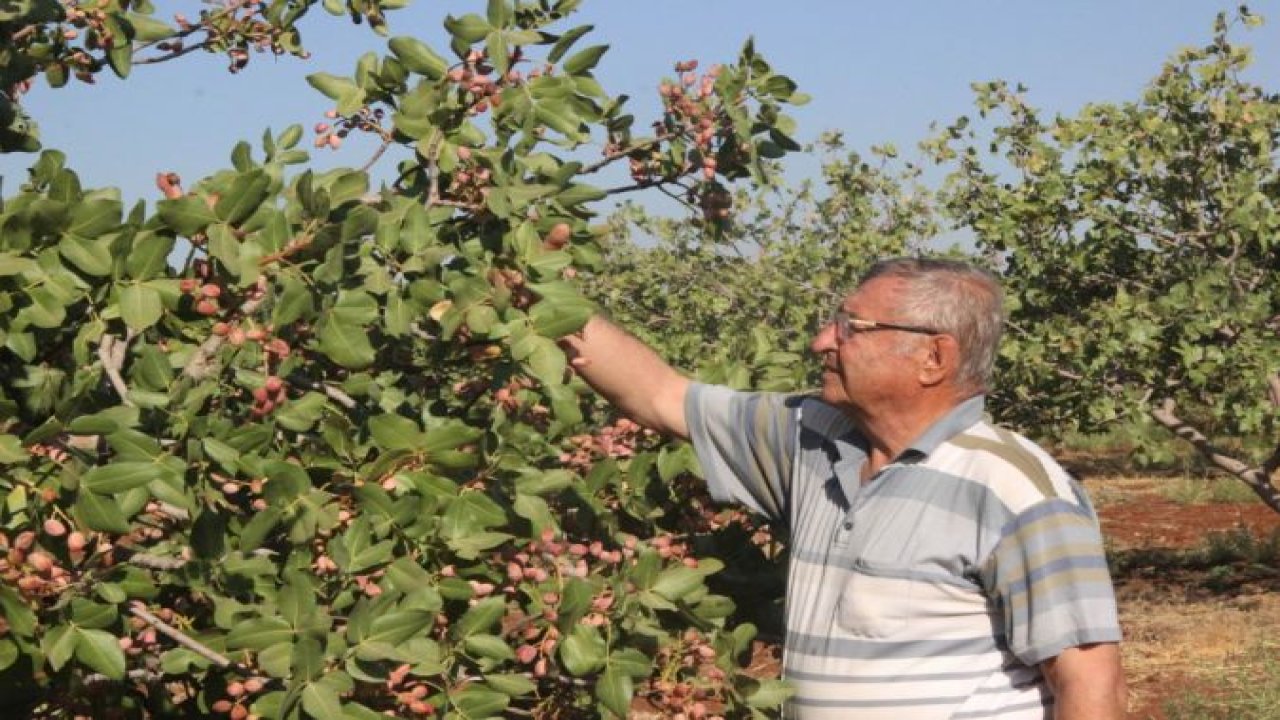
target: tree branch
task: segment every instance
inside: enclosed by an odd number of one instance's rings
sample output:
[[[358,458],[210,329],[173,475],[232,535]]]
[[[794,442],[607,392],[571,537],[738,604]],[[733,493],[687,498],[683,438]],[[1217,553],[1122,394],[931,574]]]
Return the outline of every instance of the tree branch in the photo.
[[[135,601],[129,608],[130,613],[146,622],[165,635],[181,645],[193,651],[221,667],[235,670],[246,675],[250,674],[249,669],[244,667],[224,656],[218,653],[166,623],[145,609],[141,601]]]
[[[104,370],[123,405],[133,407],[134,403],[128,397],[129,389],[121,374],[127,347],[136,336],[136,332],[130,328],[126,332],[126,336],[123,341],[111,334],[104,334],[99,342],[98,354]]]
[[[1280,491],[1272,484],[1266,466],[1253,468],[1238,459],[1226,454],[1214,446],[1207,437],[1184,421],[1175,414],[1176,403],[1171,399],[1166,399],[1161,406],[1152,408],[1150,412],[1155,420],[1181,438],[1188,442],[1216,467],[1237,477],[1246,483],[1263,501],[1271,509],[1280,512]],[[1267,464],[1280,463],[1280,457],[1274,454]]]
[[[210,376],[214,371],[214,365],[212,358],[226,341],[226,336],[212,335],[202,343],[183,369],[182,377],[196,381],[202,380]],[[258,294],[251,294],[249,299],[245,300],[237,310],[235,315],[241,317],[251,314],[261,305],[265,298],[265,292]]]
[[[207,40],[202,42],[184,46],[167,54],[144,58],[136,58],[131,62],[135,65],[141,65],[156,64],[169,61],[180,57],[195,51],[205,49],[210,46],[211,42]]]
[[[585,166],[581,169],[580,174],[592,174],[599,171],[616,161],[630,155],[631,153],[651,148],[659,145],[667,138],[664,136],[660,136],[645,142],[611,153],[606,153],[602,159],[589,165]]]
[[[379,147],[366,163],[360,168],[360,172],[368,172],[388,149],[393,142],[389,137],[384,137]]]

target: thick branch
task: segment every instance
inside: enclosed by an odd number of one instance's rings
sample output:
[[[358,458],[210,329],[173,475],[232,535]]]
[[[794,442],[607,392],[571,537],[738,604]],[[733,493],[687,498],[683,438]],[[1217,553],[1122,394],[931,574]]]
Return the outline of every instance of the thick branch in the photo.
[[[99,342],[98,354],[104,370],[124,406],[135,406],[128,396],[129,390],[121,374],[128,345],[137,334],[132,330],[128,330],[124,341],[111,334],[104,334]]]
[[[1271,454],[1263,464],[1264,477],[1271,483],[1280,482],[1280,477],[1276,476],[1280,469],[1280,444],[1278,444]],[[1269,396],[1273,405],[1280,408],[1280,372],[1268,377]]]
[[[1215,466],[1241,479],[1273,510],[1280,513],[1280,491],[1271,483],[1269,475],[1265,467],[1254,468],[1216,448],[1205,435],[1179,418],[1174,412],[1176,405],[1173,400],[1167,398],[1162,405],[1151,410],[1152,418],[1181,438],[1187,441]],[[1267,462],[1276,462],[1275,456]]]

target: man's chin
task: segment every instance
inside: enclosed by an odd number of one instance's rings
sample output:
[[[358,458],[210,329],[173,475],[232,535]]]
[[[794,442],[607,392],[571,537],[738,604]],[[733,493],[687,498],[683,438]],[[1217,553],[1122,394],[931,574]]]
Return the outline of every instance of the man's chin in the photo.
[[[821,389],[819,393],[819,398],[826,403],[835,406],[839,406],[846,402],[846,397],[842,387],[831,379],[824,377],[824,381]]]

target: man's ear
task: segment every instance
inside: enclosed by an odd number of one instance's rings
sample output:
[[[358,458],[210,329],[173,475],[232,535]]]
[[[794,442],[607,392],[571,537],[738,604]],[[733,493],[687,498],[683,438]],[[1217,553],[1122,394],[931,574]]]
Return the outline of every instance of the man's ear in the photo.
[[[924,362],[920,365],[919,376],[920,382],[926,386],[935,386],[945,382],[954,380],[958,373],[960,362],[960,348],[955,338],[946,334],[929,336],[924,351]]]

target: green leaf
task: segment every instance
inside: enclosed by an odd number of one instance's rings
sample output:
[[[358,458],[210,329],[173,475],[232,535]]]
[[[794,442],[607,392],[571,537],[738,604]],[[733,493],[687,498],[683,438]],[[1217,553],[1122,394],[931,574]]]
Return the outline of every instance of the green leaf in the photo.
[[[557,339],[580,330],[595,312],[595,306],[583,297],[570,301],[545,299],[532,307],[529,313],[535,332],[547,338]]]
[[[493,66],[496,73],[503,76],[509,71],[510,53],[505,34],[501,31],[495,31],[488,34],[485,41],[489,59]],[[504,0],[495,0],[499,3]]]
[[[129,327],[135,330],[143,330],[156,324],[162,316],[164,309],[160,294],[155,288],[141,283],[122,285],[119,292],[119,304],[121,317]]]
[[[515,485],[518,493],[533,495],[546,495],[555,493],[572,486],[578,477],[571,471],[563,469],[543,471],[530,469],[517,480]]]
[[[180,198],[160,200],[156,206],[156,212],[165,224],[179,234],[189,238],[201,232],[209,225],[220,220],[202,197],[194,196],[184,196]]]
[[[139,280],[148,280],[162,273],[168,268],[168,257],[172,253],[175,243],[174,238],[148,231],[137,234],[134,238],[131,250],[126,261],[126,271],[130,277]]]
[[[563,640],[559,648],[559,655],[562,665],[570,675],[581,677],[597,671],[605,665],[607,648],[605,641],[594,627],[579,624],[574,626],[571,632]]]
[[[89,275],[97,277],[103,277],[111,273],[113,258],[107,244],[101,241],[88,239],[68,234],[63,237],[58,245],[59,252],[78,269]]]
[[[89,529],[120,534],[129,532],[130,527],[127,519],[114,498],[101,495],[82,489],[77,495],[73,511],[78,521]]]
[[[743,692],[747,705],[754,708],[774,708],[779,706],[795,692],[785,681],[773,679],[753,681],[754,688]]]
[[[278,643],[291,643],[296,633],[287,621],[279,617],[263,617],[248,620],[240,623],[227,634],[225,642],[229,649],[240,649],[261,650]]]
[[[78,639],[76,643],[75,656],[78,661],[93,670],[109,678],[118,680],[123,679],[126,666],[124,653],[116,636],[103,630],[91,629],[77,629]]]
[[[79,638],[72,624],[57,625],[47,632],[41,640],[40,646],[50,665],[56,671],[60,670],[73,657]]]
[[[500,637],[489,634],[474,634],[467,636],[464,640],[464,646],[467,652],[474,657],[479,657],[501,662],[515,659],[515,654],[511,647]]]
[[[601,675],[597,681],[596,688],[596,696],[605,707],[616,716],[623,718],[627,717],[630,706],[634,693],[634,685],[631,675],[609,666]]]
[[[317,720],[347,720],[337,692],[333,689],[319,682],[313,682],[308,684],[302,692],[301,700],[303,708],[309,715]]]
[[[318,334],[320,351],[337,364],[348,369],[362,369],[372,364],[376,356],[376,352],[371,343],[367,333],[361,325],[347,322],[332,316],[322,327]]]
[[[283,287],[273,310],[272,321],[278,326],[288,325],[303,317],[308,316],[314,311],[314,302],[312,293],[309,287],[295,276],[291,274],[285,276],[282,282]]]
[[[122,204],[119,200],[111,199],[98,199],[80,203],[73,206],[70,215],[70,223],[66,229],[67,233],[76,235],[88,239],[96,238],[103,234],[116,228],[120,225],[122,209]]]
[[[134,12],[128,12],[125,16],[134,30],[134,40],[140,42],[150,42],[163,40],[175,35],[177,31],[165,23],[150,15]]]
[[[547,61],[551,63],[557,63],[577,40],[592,30],[594,26],[588,25],[584,25],[573,28],[566,32],[557,39],[547,57]]]
[[[115,605],[106,605],[93,602],[84,598],[76,597],[71,600],[71,620],[79,628],[100,629],[109,627],[120,617]]]
[[[452,420],[427,431],[421,443],[421,449],[429,454],[453,449],[470,442],[477,440],[482,434],[481,430],[471,427],[460,421]]]
[[[450,691],[448,695],[450,702],[455,706],[463,718],[488,718],[496,715],[509,706],[510,699],[507,695],[485,689],[481,686],[473,684],[460,691]]]
[[[564,374],[567,367],[567,360],[564,353],[554,341],[545,337],[537,336],[530,336],[529,341],[533,346],[525,361],[531,374],[545,385],[558,385],[564,383]]]
[[[408,418],[397,415],[385,414],[370,418],[369,423],[370,433],[377,446],[385,450],[412,450],[421,448],[426,437],[416,422]]]
[[[319,678],[324,671],[325,661],[323,648],[317,639],[313,637],[301,637],[295,641],[291,654],[290,669],[294,678],[309,681]]]
[[[37,622],[35,614],[27,605],[25,600],[19,596],[14,588],[6,584],[0,584],[0,609],[8,622],[11,630],[14,634],[25,637],[29,637],[34,633]]]
[[[467,14],[460,18],[455,18],[450,15],[444,21],[444,26],[452,36],[466,43],[473,43],[484,39],[493,29],[485,19],[476,14]]]
[[[117,44],[107,51],[107,58],[110,66],[117,76],[122,79],[127,78],[130,73],[132,65],[133,48],[131,42],[123,42],[117,41]]]
[[[557,201],[562,205],[571,207],[604,199],[608,195],[605,190],[588,184],[574,183],[555,196]]]
[[[661,572],[650,589],[667,600],[676,601],[702,587],[705,574],[697,569],[679,565],[667,569]]]
[[[26,462],[30,456],[26,449],[22,445],[20,438],[13,435],[5,434],[0,436],[0,464],[16,464]]]
[[[115,462],[110,464],[93,468],[81,478],[81,489],[97,493],[110,495],[143,486],[163,476],[165,472],[161,465],[150,462]]]
[[[537,689],[537,685],[531,680],[523,675],[517,674],[496,674],[485,674],[485,683],[500,693],[513,697],[520,697],[534,693]]]
[[[15,643],[7,638],[0,638],[0,673],[13,665],[17,660],[21,653]]]
[[[269,177],[264,171],[256,169],[237,176],[228,189],[224,192],[215,205],[214,212],[219,219],[231,225],[239,224],[259,208],[267,196],[271,182]]]
[[[584,49],[574,54],[564,61],[562,68],[567,74],[574,75],[580,74],[593,69],[610,46],[607,45],[596,45]]]
[[[378,616],[374,619],[367,637],[362,641],[386,643],[393,646],[402,644],[411,638],[424,634],[434,623],[436,613],[423,610],[405,610]]]
[[[443,77],[448,68],[448,62],[423,42],[413,37],[402,36],[392,38],[388,43],[391,51],[406,69],[434,81],[439,80]]]
[[[328,406],[328,400],[325,395],[315,392],[308,392],[301,397],[292,399],[276,410],[275,419],[280,426],[296,432],[305,432],[311,429],[324,415]]]
[[[496,625],[506,612],[505,599],[498,597],[491,597],[480,601],[470,608],[457,622],[454,627],[454,631],[457,636],[464,638],[474,634],[483,633]]]
[[[307,82],[320,92],[335,101],[348,94],[353,93],[359,90],[354,81],[349,78],[321,72],[312,74],[307,76]]]

